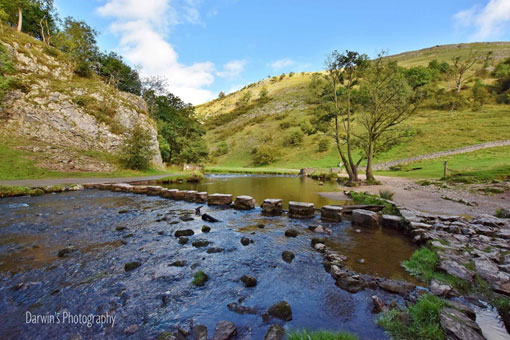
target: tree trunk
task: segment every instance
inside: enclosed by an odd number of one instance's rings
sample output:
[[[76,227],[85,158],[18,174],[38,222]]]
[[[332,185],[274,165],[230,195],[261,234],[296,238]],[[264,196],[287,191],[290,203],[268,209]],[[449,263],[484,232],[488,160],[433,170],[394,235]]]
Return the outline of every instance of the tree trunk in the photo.
[[[20,7],[18,7],[18,20],[17,31],[20,32],[21,32],[22,26],[22,8]]]
[[[372,167],[373,163],[373,158],[374,152],[373,141],[369,141],[367,156],[366,178],[366,181],[370,183],[370,182],[374,182],[376,181],[374,176],[373,173]]]

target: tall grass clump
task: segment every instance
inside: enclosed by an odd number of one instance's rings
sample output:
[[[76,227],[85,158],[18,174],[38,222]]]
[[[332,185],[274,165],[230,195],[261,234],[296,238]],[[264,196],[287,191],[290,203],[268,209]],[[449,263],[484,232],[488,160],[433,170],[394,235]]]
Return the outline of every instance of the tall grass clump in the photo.
[[[321,330],[317,331],[301,330],[295,330],[287,333],[287,339],[290,340],[355,340],[359,339],[355,336],[345,332],[337,332]]]

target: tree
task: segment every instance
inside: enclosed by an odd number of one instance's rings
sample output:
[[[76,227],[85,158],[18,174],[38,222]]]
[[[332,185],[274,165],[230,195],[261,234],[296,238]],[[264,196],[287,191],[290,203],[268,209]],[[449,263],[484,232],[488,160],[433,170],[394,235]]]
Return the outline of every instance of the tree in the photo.
[[[7,21],[8,17],[9,17],[6,11],[2,8],[0,8],[0,29],[2,34],[4,34],[3,27],[3,22],[6,21]]]
[[[236,104],[236,107],[239,109],[243,109],[247,107],[251,99],[252,95],[251,91],[247,91],[243,93],[243,94],[239,99]]]
[[[119,55],[113,52],[107,53],[102,53],[98,55],[99,67],[98,73],[106,80],[106,82],[115,86],[120,90],[138,95],[141,95],[142,83],[136,70],[127,65]]]
[[[71,17],[67,17],[64,22],[63,29],[55,36],[55,46],[70,56],[75,64],[75,71],[79,76],[89,77],[92,71],[93,65],[98,59],[98,49],[96,41],[97,31],[89,26],[86,22],[76,20]]]
[[[259,97],[258,100],[263,103],[265,103],[269,101],[269,93],[266,86],[264,86],[260,89],[259,93]]]
[[[353,133],[353,125],[354,114],[352,104],[352,95],[354,88],[358,83],[368,65],[368,57],[364,54],[352,51],[346,51],[345,54],[341,54],[336,50],[327,58],[326,63],[328,74],[329,86],[326,90],[327,94],[327,103],[324,108],[326,113],[322,116],[321,120],[332,123],[333,137],[336,144],[337,150],[349,177],[350,182],[358,182],[358,167],[362,160],[361,157],[356,163],[353,158],[353,151],[356,142]]]
[[[40,34],[40,22],[45,16],[48,24],[47,28],[53,32],[56,30],[54,10],[53,7],[53,0],[0,0],[0,7],[2,7],[8,16],[6,20],[11,26],[15,26],[18,32],[24,31],[24,32],[32,35],[42,40],[42,36]]]
[[[477,59],[475,55],[471,49],[469,54],[464,57],[460,56],[453,58],[452,62],[453,62],[449,70],[450,76],[454,84],[455,92],[451,92],[450,118],[453,118],[453,112],[457,106],[457,103],[461,102],[460,94],[463,84],[472,77],[475,75],[473,74],[468,76],[467,73],[474,65],[476,63]]]
[[[398,138],[399,134],[395,132],[396,127],[411,116],[416,110],[421,99],[408,83],[404,75],[398,68],[396,61],[388,61],[384,59],[384,54],[382,53],[372,62],[361,80],[359,95],[357,99],[360,105],[359,113],[357,118],[361,126],[362,130],[359,137],[367,159],[366,174],[366,182],[376,182],[373,173],[373,159],[377,152],[384,149],[394,138]]]
[[[127,138],[125,146],[123,150],[123,160],[127,168],[137,170],[143,170],[149,168],[152,158],[154,154],[152,148],[152,137],[149,131],[139,124],[136,124],[128,138]]]
[[[225,97],[226,95],[224,91],[220,91],[218,97],[219,99],[220,97],[220,99]]]

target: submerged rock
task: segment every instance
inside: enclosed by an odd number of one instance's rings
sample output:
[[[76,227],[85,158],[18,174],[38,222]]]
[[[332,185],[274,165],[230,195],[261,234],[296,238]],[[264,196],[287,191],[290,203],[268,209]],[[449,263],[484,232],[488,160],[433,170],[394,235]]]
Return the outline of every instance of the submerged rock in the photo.
[[[394,280],[390,279],[379,279],[377,283],[380,288],[389,292],[398,294],[403,295],[405,295],[409,293],[416,288],[416,286],[412,284],[405,281]]]
[[[240,305],[236,302],[233,302],[226,305],[229,310],[238,314],[257,314],[257,312],[256,308],[252,307],[249,307]]]
[[[231,322],[227,321],[219,321],[216,325],[213,340],[230,340],[235,338],[237,331],[235,324]]]
[[[189,239],[188,237],[180,237],[178,241],[179,244],[183,245],[188,243]]]
[[[129,334],[134,334],[138,331],[138,327],[135,323],[134,325],[132,325],[124,329],[124,333]]]
[[[72,246],[68,246],[60,250],[59,251],[57,255],[59,256],[57,257],[64,257],[77,250],[76,248]]]
[[[124,265],[124,269],[126,272],[131,271],[135,269],[136,269],[141,266],[141,263],[137,261],[132,261],[134,262],[129,262]]]
[[[285,232],[285,236],[288,237],[297,237],[298,235],[298,231],[294,229],[287,229]]]
[[[184,267],[185,265],[185,261],[179,260],[177,261],[175,261],[170,264],[170,266],[180,267]]]
[[[295,257],[294,253],[293,253],[290,251],[285,250],[285,251],[282,252],[282,259],[286,262],[290,264],[293,260]]]
[[[124,226],[118,226],[114,229],[117,231],[123,231],[127,228]]]
[[[283,340],[285,337],[285,329],[281,326],[277,324],[275,324],[270,327],[266,334],[264,338],[264,340]]]
[[[364,289],[364,286],[362,282],[357,279],[356,279],[351,276],[342,276],[337,278],[336,283],[338,287],[351,293],[356,293]]]
[[[243,246],[246,246],[250,244],[251,243],[253,242],[248,238],[246,237],[242,237],[240,241]]]
[[[193,230],[189,229],[185,229],[183,230],[179,230],[175,231],[174,236],[177,237],[186,236],[190,236],[194,235],[194,234]]]
[[[219,253],[223,251],[224,249],[220,247],[212,247],[207,250],[207,253],[211,254],[212,253]]]
[[[243,275],[240,280],[241,280],[246,287],[255,287],[257,284],[257,280],[255,277],[247,275]]]
[[[269,312],[267,313],[273,317],[280,319],[284,321],[291,321],[292,319],[292,313],[291,306],[285,301],[281,301],[269,307],[268,311]]]
[[[192,246],[195,247],[199,248],[201,247],[205,247],[209,245],[209,241],[204,239],[200,239],[192,242]]]
[[[202,230],[203,233],[207,233],[210,232],[211,228],[209,226],[205,225],[203,225],[201,230]]]
[[[207,222],[215,223],[216,222],[220,222],[219,220],[212,216],[206,213],[205,212],[202,216],[202,220],[206,221]]]
[[[194,325],[191,331],[193,340],[207,340],[207,327],[203,325]]]
[[[186,222],[194,220],[194,218],[190,215],[184,215],[179,217],[182,221]]]

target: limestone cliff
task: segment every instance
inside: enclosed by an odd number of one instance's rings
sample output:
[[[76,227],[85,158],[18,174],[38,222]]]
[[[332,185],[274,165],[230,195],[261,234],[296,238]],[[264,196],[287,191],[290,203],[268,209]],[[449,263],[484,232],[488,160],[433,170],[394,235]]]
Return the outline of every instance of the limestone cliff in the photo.
[[[97,77],[91,79],[78,77],[73,73],[72,63],[60,52],[45,46],[35,39],[12,32],[10,36],[0,36],[0,41],[7,49],[14,63],[18,87],[6,95],[0,109],[0,136],[8,139],[16,148],[32,151],[36,165],[48,169],[63,171],[111,171],[116,169],[115,161],[119,156],[125,139],[135,124],[139,123],[150,131],[154,156],[153,162],[157,167],[162,164],[160,155],[155,122],[149,117],[145,103],[140,97],[129,93],[122,92],[106,84]]]

